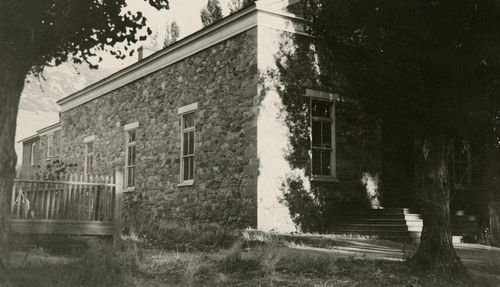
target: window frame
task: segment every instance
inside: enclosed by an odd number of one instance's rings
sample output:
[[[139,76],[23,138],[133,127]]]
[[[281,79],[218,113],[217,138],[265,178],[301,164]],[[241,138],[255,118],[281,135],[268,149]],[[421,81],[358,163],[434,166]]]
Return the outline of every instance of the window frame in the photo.
[[[31,143],[30,150],[31,150],[30,153],[30,166],[35,166],[35,153],[36,145],[36,141],[35,141]]]
[[[47,137],[47,143],[46,156],[46,160],[51,160],[53,157],[54,138],[54,134],[48,134]]]
[[[180,117],[180,165],[179,182],[178,186],[189,186],[194,185],[195,179],[195,170],[196,142],[196,111],[198,108],[198,102],[196,102],[191,104],[178,108],[178,114]],[[184,155],[184,134],[192,132],[193,149],[192,154]],[[192,157],[192,178],[184,180],[184,158],[188,157]],[[184,129],[185,117],[192,114],[193,116],[193,125]]]
[[[87,137],[86,136],[83,140],[84,146],[84,176],[86,177],[89,175],[93,174],[94,170],[95,162],[95,156],[94,156],[96,136],[92,135]],[[88,144],[89,144],[92,143],[92,172],[88,172],[88,163],[87,159],[88,157]]]
[[[335,103],[339,98],[339,94],[332,93],[309,89],[306,89],[306,97],[308,97],[309,103],[309,118],[310,140],[310,172],[312,181],[338,182],[336,166],[337,164],[336,157],[336,132]],[[323,123],[328,122],[330,123],[330,148],[313,147],[313,135],[312,130],[314,121]],[[315,164],[313,161],[313,149],[330,150],[330,175],[313,174]],[[329,104],[330,118],[314,117],[312,114],[313,101],[321,101]]]
[[[136,180],[137,158],[137,135],[138,125],[133,125],[125,129],[126,136],[125,137],[125,167],[124,186],[127,191],[134,191],[136,187]],[[129,147],[134,146],[134,158],[135,160],[133,165],[129,165],[129,160],[130,156],[129,151]],[[133,185],[129,186],[129,182],[130,176],[129,168],[133,168]],[[135,133],[135,140],[132,142],[130,142],[130,136],[132,132]]]
[[[95,159],[94,154],[94,150],[95,144],[94,146],[94,141],[89,141],[84,143],[85,145],[85,152],[84,173],[86,177],[93,174],[94,170],[94,161]],[[90,153],[89,150],[89,145],[92,145],[92,150]],[[88,159],[91,158],[92,160],[90,166],[89,168],[89,163]]]

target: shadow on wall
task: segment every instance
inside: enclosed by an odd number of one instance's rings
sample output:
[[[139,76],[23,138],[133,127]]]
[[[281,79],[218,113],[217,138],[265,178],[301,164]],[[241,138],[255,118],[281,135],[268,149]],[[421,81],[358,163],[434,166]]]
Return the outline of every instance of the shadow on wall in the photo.
[[[302,231],[326,231],[344,209],[380,208],[379,193],[379,175],[381,168],[381,152],[380,119],[362,112],[360,105],[348,94],[354,91],[339,73],[326,72],[322,70],[323,62],[310,38],[298,35],[284,34],[280,46],[280,53],[275,57],[277,70],[267,72],[267,77],[272,79],[281,100],[280,114],[279,118],[288,129],[289,144],[285,157],[293,172],[285,176],[281,186],[282,196],[279,201],[287,207],[294,222]],[[334,103],[335,115],[335,142],[336,166],[337,176],[336,180],[324,182],[311,181],[312,175],[311,121],[310,98],[305,97],[306,89],[310,89],[338,93],[341,97]]]

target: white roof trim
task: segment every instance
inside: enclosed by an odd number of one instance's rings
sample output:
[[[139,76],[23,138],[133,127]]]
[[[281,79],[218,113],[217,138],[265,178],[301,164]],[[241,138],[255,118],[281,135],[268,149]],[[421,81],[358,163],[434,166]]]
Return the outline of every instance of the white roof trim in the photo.
[[[188,112],[190,112],[194,110],[198,109],[198,102],[194,102],[194,103],[180,107],[178,109],[178,115],[184,114]]]
[[[92,142],[96,140],[96,136],[94,135],[90,135],[92,136],[88,136],[84,138],[83,142],[86,143]]]
[[[139,123],[137,120],[136,122],[130,123],[125,125],[124,127],[124,131],[127,131],[138,128],[139,127]]]
[[[56,131],[60,130],[61,128],[61,122],[54,124],[44,128],[37,131],[37,133],[39,136],[43,136],[54,133]]]
[[[30,136],[26,138],[22,139],[16,142],[18,143],[22,143],[26,142],[39,138],[39,135],[37,134]]]
[[[251,6],[243,10],[227,17],[220,21],[181,40],[175,44],[152,55],[139,62],[119,71],[112,75],[88,87],[60,100],[57,102],[61,107],[61,112],[67,111],[77,106],[101,96],[149,74],[155,72],[212,46],[245,31],[257,26],[256,10],[255,6]]]
[[[139,79],[173,64],[212,46],[250,29],[257,27],[258,23],[273,28],[293,32],[306,35],[303,31],[302,26],[297,21],[304,23],[304,19],[278,9],[297,2],[297,0],[259,0],[254,4],[215,23],[195,33],[160,51],[155,53],[141,61],[119,71],[106,78],[62,99],[56,102],[61,106],[61,112],[64,112],[90,101]]]
[[[335,93],[328,92],[317,90],[310,89],[306,89],[306,93],[305,96],[308,97],[321,99],[330,101],[334,101],[339,100],[339,94]]]

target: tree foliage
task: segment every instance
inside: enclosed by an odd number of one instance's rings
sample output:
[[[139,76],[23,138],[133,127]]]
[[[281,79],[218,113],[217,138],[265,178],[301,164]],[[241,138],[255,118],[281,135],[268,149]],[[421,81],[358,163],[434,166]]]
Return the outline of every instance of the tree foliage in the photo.
[[[219,0],[208,0],[206,7],[201,10],[200,12],[200,16],[202,23],[203,27],[205,27],[223,18],[222,9]]]
[[[341,92],[349,86],[341,75],[323,77],[317,65],[317,52],[313,40],[309,37],[284,33],[281,38],[279,53],[276,56],[276,70],[269,71],[269,79],[276,79],[275,87],[281,99],[280,118],[288,129],[288,138],[289,144],[284,157],[292,169],[303,171],[304,178],[293,173],[286,176],[281,187],[283,194],[280,202],[286,205],[295,224],[303,231],[326,232],[346,209],[355,210],[369,207],[366,189],[360,180],[365,173],[375,174],[380,168],[380,156],[376,155],[380,151],[379,122],[377,117],[363,111],[356,99],[345,97]],[[340,93],[340,99],[335,104],[335,127],[336,141],[335,148],[337,158],[349,163],[349,167],[338,168],[336,173],[341,173],[342,182],[309,182],[313,177],[311,166],[311,124],[310,99],[304,96],[306,88]]]
[[[133,13],[125,9],[127,5],[125,0],[108,1],[100,0],[39,0],[35,1],[25,0],[0,0],[0,58],[2,62],[0,66],[0,230],[0,282],[3,275],[9,273],[4,270],[9,262],[9,256],[10,200],[17,159],[14,146],[17,114],[20,96],[28,73],[41,73],[46,66],[55,66],[67,61],[78,63],[86,62],[91,68],[96,68],[101,59],[100,52],[108,52],[121,60],[134,52],[128,47],[139,40],[144,40],[152,32],[148,27],[144,34],[142,29],[147,27],[146,19],[141,12]],[[148,3],[157,9],[168,9],[168,0],[147,0]]]
[[[232,0],[228,3],[228,7],[231,14],[236,12],[247,7],[251,5],[256,1],[254,0]]]
[[[163,47],[166,47],[174,43],[178,40],[180,33],[180,28],[176,21],[174,21],[167,25],[166,30],[164,42]]]
[[[377,0],[308,0],[306,10],[311,21],[310,31],[318,39],[320,60],[324,76],[329,77],[339,72],[350,82],[352,89],[346,93],[357,99],[367,111],[379,116],[382,120],[410,131],[418,141],[418,167],[421,171],[418,181],[422,193],[424,225],[420,247],[414,259],[427,269],[458,272],[463,269],[452,247],[449,213],[450,180],[446,162],[452,142],[488,140],[490,145],[499,138],[494,135],[500,104],[499,90],[500,66],[500,32],[497,28],[500,20],[500,2],[492,0],[479,1],[469,0],[459,2],[448,0],[426,1],[415,0],[401,1]]]
[[[31,1],[27,0],[11,1],[0,1],[0,52],[2,57],[17,54],[35,72],[41,71],[46,65],[57,65],[68,60],[78,63],[85,61],[93,68],[97,68],[97,63],[101,60],[97,54],[101,51],[106,51],[114,55],[118,58],[125,58],[129,52],[127,46],[138,41],[136,36],[146,25],[146,19],[141,12],[134,13],[124,10],[127,4],[125,0],[120,0],[111,2],[95,0],[67,1],[49,0]],[[158,9],[168,8],[168,0],[147,0],[151,5]],[[116,43],[124,43],[125,47],[115,47]],[[145,39],[146,35],[142,35],[139,40]],[[146,33],[150,34],[152,30],[148,28]]]

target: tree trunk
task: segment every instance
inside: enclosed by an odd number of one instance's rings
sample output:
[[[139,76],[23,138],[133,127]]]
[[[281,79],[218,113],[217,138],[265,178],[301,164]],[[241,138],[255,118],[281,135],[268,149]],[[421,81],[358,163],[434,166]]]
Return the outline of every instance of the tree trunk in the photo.
[[[466,270],[456,253],[452,243],[452,237],[450,217],[450,189],[448,180],[447,159],[448,142],[443,135],[423,141],[422,146],[422,154],[420,155],[421,173],[422,177],[420,178],[423,222],[423,227],[420,245],[412,261],[419,266],[429,271],[449,274],[455,277],[467,274]]]
[[[0,277],[6,273],[1,270],[8,267],[9,259],[9,240],[10,214],[11,196],[15,174],[15,169],[17,158],[15,151],[15,132],[19,101],[28,69],[26,66],[15,60],[14,53],[3,53],[0,50],[0,59],[2,59],[2,64],[0,67]]]

